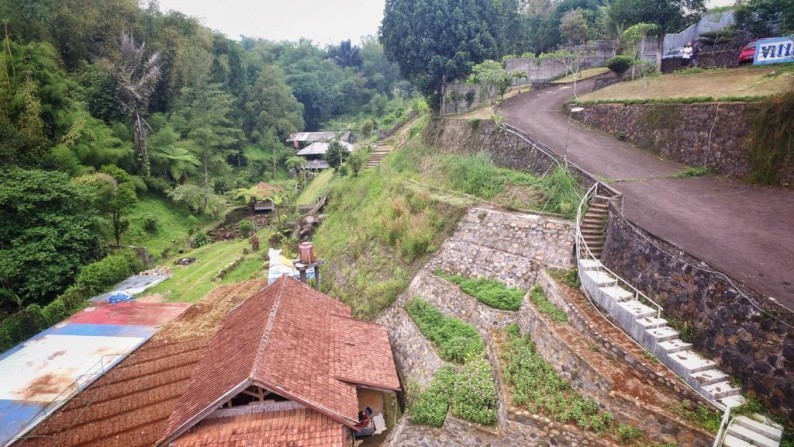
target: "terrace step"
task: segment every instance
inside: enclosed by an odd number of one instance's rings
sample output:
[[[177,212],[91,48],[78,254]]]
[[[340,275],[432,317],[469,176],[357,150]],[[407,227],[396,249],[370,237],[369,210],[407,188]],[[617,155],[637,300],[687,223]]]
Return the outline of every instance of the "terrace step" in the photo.
[[[705,359],[698,354],[692,351],[681,351],[670,355],[670,358],[675,362],[682,366],[691,373],[694,373],[707,370],[712,369],[716,366],[715,362],[711,360]]]
[[[600,290],[612,298],[616,301],[625,301],[630,299],[634,297],[634,295],[622,288],[617,286],[610,286],[608,287],[601,287]]]
[[[689,350],[693,344],[687,343],[677,338],[674,339],[658,343],[658,346],[662,349],[668,354]]]
[[[741,394],[741,388],[737,388],[732,386],[729,381],[723,381],[713,384],[704,386],[703,389],[715,399],[718,399],[734,395]]]
[[[663,342],[678,339],[679,332],[667,326],[647,330],[648,339],[657,344]],[[679,353],[676,353],[670,356],[672,357]],[[683,352],[692,352],[690,351],[680,351]]]
[[[658,318],[654,316],[648,316],[650,317],[639,318],[636,320],[637,324],[641,326],[645,330],[653,329],[662,327],[667,325],[668,321],[662,318]]]
[[[616,285],[617,281],[615,278],[606,272],[594,270],[590,270],[583,273],[591,280],[600,287],[608,286],[612,285]]]
[[[626,311],[632,315],[636,319],[643,319],[654,316],[658,313],[656,310],[636,300],[630,300],[628,301],[619,302],[618,306]],[[675,336],[679,335],[676,331]],[[628,294],[633,297],[633,294]],[[656,329],[662,329],[661,327]]]
[[[583,259],[578,261],[583,271],[587,271],[597,269],[602,267],[602,263],[600,261],[596,260],[587,259]]]
[[[717,403],[727,407],[736,407],[746,403],[746,401],[743,396],[739,395],[734,395],[732,396],[728,396],[724,398],[717,399]]]
[[[722,445],[725,447],[755,447],[749,443],[730,434],[726,434]]]
[[[761,415],[753,415],[749,417],[748,416],[740,415],[735,418],[733,423],[746,428],[762,435],[768,438],[779,442],[782,440],[783,428],[781,425],[776,423]],[[755,420],[754,416],[758,417],[764,421]]]
[[[732,424],[728,427],[727,434],[728,436],[732,436],[748,443],[753,446],[768,447],[778,447],[781,441],[777,440],[771,439],[757,432],[737,424]]]
[[[721,382],[725,380],[729,379],[730,376],[719,370],[715,369],[711,369],[703,371],[692,374],[692,377],[704,386],[710,385]]]

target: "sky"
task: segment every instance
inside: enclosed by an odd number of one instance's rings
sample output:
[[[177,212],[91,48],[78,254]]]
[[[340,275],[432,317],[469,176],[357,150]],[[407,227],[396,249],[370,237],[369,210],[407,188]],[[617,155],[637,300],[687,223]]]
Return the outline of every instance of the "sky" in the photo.
[[[351,39],[354,44],[359,43],[362,36],[375,35],[382,19],[385,0],[187,0],[159,0],[161,11],[177,10],[189,16],[200,18],[206,26],[224,33],[231,39],[239,40],[240,35],[263,38],[276,41],[286,40],[297,41],[303,36],[321,45],[337,44],[342,40]]]

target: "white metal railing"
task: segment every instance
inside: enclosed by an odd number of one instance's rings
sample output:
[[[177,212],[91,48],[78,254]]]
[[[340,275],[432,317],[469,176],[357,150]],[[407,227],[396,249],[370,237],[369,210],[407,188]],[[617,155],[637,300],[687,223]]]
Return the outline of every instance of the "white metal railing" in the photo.
[[[727,431],[727,428],[730,424],[732,419],[730,413],[733,407],[726,406],[717,435],[716,436],[712,447],[720,447],[723,445],[725,436]]]
[[[576,246],[577,260],[583,259],[600,261],[591,251],[587,245],[581,231],[581,227],[585,212],[585,208],[596,194],[598,189],[599,183],[597,182],[589,189],[581,201],[577,210],[576,225]],[[662,311],[662,307],[628,282],[599,262],[597,269],[599,271],[603,271],[615,278],[619,285],[634,294],[634,299],[641,302],[649,304],[655,308],[657,313],[657,318],[661,318]]]
[[[50,403],[46,405],[25,422],[21,431],[3,444],[3,446],[9,446],[23,437],[47,417],[69,401],[73,396],[103,375],[116,364],[118,359],[122,358],[128,354],[106,354],[85,373],[77,376],[74,381],[65,389],[58,394]]]

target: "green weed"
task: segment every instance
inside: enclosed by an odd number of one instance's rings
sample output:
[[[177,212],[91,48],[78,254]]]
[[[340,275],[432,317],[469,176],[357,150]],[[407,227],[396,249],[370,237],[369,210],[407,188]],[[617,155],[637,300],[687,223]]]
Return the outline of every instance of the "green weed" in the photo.
[[[568,318],[565,312],[549,301],[542,288],[536,285],[530,290],[530,298],[534,305],[543,313],[549,316],[553,320],[560,323],[568,323]]]
[[[417,396],[411,407],[410,412],[413,422],[418,424],[439,427],[443,425],[450,406],[452,402],[452,398],[455,387],[456,371],[451,367],[443,367],[437,371],[430,386]]]
[[[482,425],[494,425],[496,421],[496,412],[497,400],[496,389],[491,366],[483,357],[469,362],[461,368],[456,378],[453,396],[453,413],[457,416]]]
[[[677,179],[690,178],[703,176],[711,174],[711,168],[707,167],[689,167],[681,172],[676,174],[671,177]]]
[[[494,308],[505,310],[518,310],[525,296],[525,292],[515,287],[508,287],[504,284],[496,279],[482,278],[466,278],[460,275],[449,274],[439,270],[435,270],[434,274],[458,285],[463,292],[477,299],[487,305]]]
[[[476,329],[472,326],[456,318],[445,316],[437,309],[419,297],[414,297],[406,303],[405,309],[417,325],[421,333],[438,348],[442,359],[462,364],[470,359],[480,357],[484,354],[485,346],[483,341]]]

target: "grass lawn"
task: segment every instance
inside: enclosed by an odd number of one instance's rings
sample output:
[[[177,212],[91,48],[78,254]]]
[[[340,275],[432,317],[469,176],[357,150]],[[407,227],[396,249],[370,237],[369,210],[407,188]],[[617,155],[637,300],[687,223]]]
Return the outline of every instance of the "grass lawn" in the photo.
[[[145,247],[153,254],[159,256],[164,249],[170,247],[173,241],[180,241],[188,236],[190,214],[187,210],[175,206],[164,199],[153,196],[143,195],[129,213],[128,218],[130,222],[128,230],[122,234],[121,243],[127,245],[137,245]],[[157,221],[158,229],[155,234],[149,234],[144,229],[144,224],[147,218],[153,218]],[[197,216],[199,225],[207,223],[208,218]]]
[[[334,172],[332,169],[327,169],[322,172],[309,183],[299,196],[296,202],[296,206],[309,205],[314,205],[323,195],[327,194],[330,187]]]
[[[172,269],[172,278],[146,291],[146,295],[155,294],[161,294],[165,301],[178,302],[195,302],[222,283],[212,281],[220,270],[243,254],[243,248],[250,248],[250,243],[246,240],[217,242],[196,249],[179,256],[180,258],[191,257],[196,258],[195,262],[187,266],[174,265],[174,261],[179,258],[173,258],[163,263]],[[225,283],[250,279],[256,272],[257,266],[261,267],[263,262],[261,256],[262,250],[266,250],[268,237],[267,230],[263,230],[259,235],[262,245],[259,252],[248,255],[248,259],[226,277],[223,282]]]
[[[597,67],[593,68],[587,69],[581,71],[577,73],[576,80],[579,81],[587,79],[608,73],[610,70],[605,67]],[[565,77],[551,82],[553,84],[566,84],[574,82],[574,75],[569,75]]]
[[[692,69],[654,77],[647,78],[647,82],[641,79],[619,83],[579,97],[579,102],[599,101],[646,100],[668,100],[673,98],[711,97],[715,100],[733,100],[774,95],[794,89],[794,64],[785,65],[760,67],[744,67],[732,69],[724,69],[702,70]]]
[[[494,114],[494,106],[490,105],[487,101],[480,104],[470,111],[455,115],[451,115],[451,117],[461,119],[491,119]],[[497,104],[505,100],[515,97],[522,93],[526,93],[530,91],[530,87],[528,86],[512,87],[505,93],[504,97],[498,100]]]

